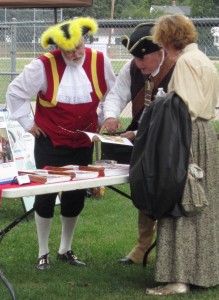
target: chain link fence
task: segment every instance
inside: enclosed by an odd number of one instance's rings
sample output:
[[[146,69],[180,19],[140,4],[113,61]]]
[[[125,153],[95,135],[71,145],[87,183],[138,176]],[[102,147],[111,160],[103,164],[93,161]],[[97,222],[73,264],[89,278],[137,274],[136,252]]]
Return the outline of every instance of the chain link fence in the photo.
[[[60,10],[55,16],[53,12],[45,13],[45,9],[38,15],[30,15],[30,20],[17,21],[15,13],[10,21],[1,14],[4,10],[0,10],[0,16],[0,20],[5,20],[0,22],[0,107],[4,107],[5,103],[5,94],[9,83],[21,72],[25,65],[35,58],[42,54],[45,50],[40,46],[40,38],[44,30],[49,26],[53,25],[55,21],[62,22],[62,14]],[[130,35],[134,27],[140,23],[155,21],[152,19],[145,19],[117,20],[113,20],[97,20],[99,25],[98,33],[92,38],[86,36],[86,45],[104,52],[111,60],[114,71],[117,75],[121,68],[127,60],[131,58],[126,49],[120,42],[121,35]],[[192,20],[196,26],[199,33],[199,38],[198,43],[200,48],[215,64],[219,73],[219,18],[201,18]],[[130,110],[128,107],[123,113],[123,117],[130,117]],[[34,13],[33,8],[30,12]]]

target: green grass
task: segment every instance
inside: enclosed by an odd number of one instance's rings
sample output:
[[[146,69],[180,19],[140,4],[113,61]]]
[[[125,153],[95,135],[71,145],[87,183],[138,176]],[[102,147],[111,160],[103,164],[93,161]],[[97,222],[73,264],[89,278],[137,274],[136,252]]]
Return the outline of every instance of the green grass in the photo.
[[[125,256],[135,244],[137,235],[137,212],[130,201],[106,188],[106,194],[104,198],[97,199],[87,198],[85,208],[80,216],[74,240],[74,250],[79,257],[87,262],[87,268],[76,268],[58,263],[55,258],[59,246],[60,234],[59,205],[56,208],[50,238],[50,245],[52,269],[42,272],[36,270],[36,263],[38,248],[34,219],[32,214],[28,222],[24,220],[7,233],[0,243],[1,251],[0,269],[11,283],[14,289],[18,300],[69,300],[73,299],[82,300],[122,300],[155,299],[155,297],[145,296],[144,291],[146,287],[155,285],[153,278],[155,255],[154,249],[152,263],[144,270],[141,265],[127,266],[121,266],[117,260]],[[23,213],[23,208],[19,199],[11,200],[3,199],[0,208],[0,230],[2,230]],[[210,300],[219,298],[219,287],[205,290],[194,290],[188,295],[159,297],[166,300],[173,299]],[[0,280],[0,300],[11,299],[8,290]],[[8,65],[0,59],[0,69],[3,73],[8,71]],[[21,71],[27,60],[18,60],[17,65],[17,72]],[[129,185],[122,185],[121,189],[129,194]],[[4,98],[5,88],[0,90],[0,102]],[[122,122],[124,128],[129,123],[130,119],[124,118]],[[214,125],[217,132],[219,132],[219,123],[215,120]],[[114,69],[118,68],[118,63],[113,62]],[[9,82],[9,75],[2,78]]]
[[[218,62],[214,62],[214,64],[219,74],[219,62],[217,61]]]
[[[55,261],[60,239],[60,231],[59,206],[56,206],[55,215],[51,229],[50,248],[52,266],[50,270],[40,271],[36,269],[36,263],[38,248],[34,219],[31,214],[28,223],[25,219],[12,229],[2,240],[0,245],[1,251],[0,269],[12,285],[18,300],[70,300],[74,299],[81,300],[124,300],[157,299],[153,297],[147,297],[144,293],[146,286],[155,286],[153,276],[155,256],[155,249],[153,252],[152,261],[145,270],[141,265],[123,266],[118,263],[118,259],[124,257],[135,244],[137,233],[137,212],[131,201],[112,191],[107,188],[105,196],[99,199],[86,198],[85,207],[80,216],[74,239],[74,252],[87,263],[86,267],[77,268]],[[3,199],[0,209],[0,225],[2,230],[23,213],[20,199],[12,200]],[[172,299],[197,300],[218,299],[219,287],[205,290],[193,290],[189,295],[161,297],[166,300]],[[8,290],[0,280],[0,300],[11,299]],[[129,194],[129,185],[116,186]]]
[[[216,132],[218,141],[219,141],[219,120],[216,120],[212,121],[213,126],[215,131]],[[219,112],[217,109],[217,114],[219,114]]]

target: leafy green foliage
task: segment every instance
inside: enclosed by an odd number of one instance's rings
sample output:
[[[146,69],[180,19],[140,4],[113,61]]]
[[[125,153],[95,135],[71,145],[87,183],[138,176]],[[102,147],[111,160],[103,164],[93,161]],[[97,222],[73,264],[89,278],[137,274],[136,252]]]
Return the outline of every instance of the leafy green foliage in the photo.
[[[153,18],[163,14],[163,12],[159,11],[154,15],[149,13],[151,5],[172,5],[173,1],[171,0],[109,0],[93,0],[93,7],[65,8],[63,10],[63,18],[67,19],[79,16],[91,16],[98,19],[110,19],[112,14],[114,19],[137,18]],[[179,5],[190,6],[191,8],[191,17],[218,17],[219,13],[219,4],[218,0],[176,0],[176,5],[181,6]],[[18,20],[30,20],[30,14],[32,19],[33,9],[22,10],[20,9],[7,9],[7,19],[12,21],[12,18],[16,18]],[[54,9],[49,9],[51,10],[45,9],[47,10],[40,10],[36,15],[38,20],[54,19]],[[2,8],[0,11],[0,21],[3,21],[5,18],[5,13]],[[114,10],[112,13],[112,1],[114,1]],[[57,10],[59,16],[60,11]]]
[[[218,17],[219,13],[219,4],[218,0],[207,0],[209,1],[203,0],[193,0],[192,3],[192,16],[201,17]]]
[[[150,9],[151,5],[172,5],[173,1],[171,0],[160,0],[156,1],[148,0],[114,0],[114,8],[113,17],[118,19],[133,18],[155,18],[163,14],[161,10],[156,12],[156,14],[150,14]],[[64,15],[67,17],[65,18],[80,15],[90,15],[98,19],[110,19],[112,12],[112,1],[106,0],[94,0],[94,4],[92,8],[84,8],[64,9]],[[218,17],[219,13],[219,5],[218,0],[211,0],[207,1],[203,0],[176,0],[176,5],[181,6],[191,6],[191,17]]]

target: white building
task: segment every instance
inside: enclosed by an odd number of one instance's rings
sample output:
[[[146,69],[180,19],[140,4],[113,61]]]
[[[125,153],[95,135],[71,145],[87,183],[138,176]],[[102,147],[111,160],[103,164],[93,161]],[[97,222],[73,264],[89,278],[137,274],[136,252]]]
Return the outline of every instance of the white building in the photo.
[[[214,47],[215,45],[218,49],[219,51],[219,27],[213,27],[212,29],[211,27],[211,32],[213,36],[214,40]]]

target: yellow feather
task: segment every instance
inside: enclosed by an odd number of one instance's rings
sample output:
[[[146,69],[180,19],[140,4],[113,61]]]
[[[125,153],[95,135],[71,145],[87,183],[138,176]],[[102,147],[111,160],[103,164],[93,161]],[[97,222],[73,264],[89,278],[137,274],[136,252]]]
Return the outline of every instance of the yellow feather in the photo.
[[[94,34],[98,31],[98,26],[97,22],[93,19],[89,17],[81,17],[83,18],[78,18],[60,23],[48,28],[42,35],[41,38],[41,44],[43,48],[48,48],[49,44],[50,39],[51,40],[59,47],[66,51],[73,50],[79,44],[82,37],[83,28],[84,26],[89,28],[88,34]],[[68,25],[68,32],[67,32],[70,37],[71,38],[66,38],[65,33],[62,28],[63,25]]]

